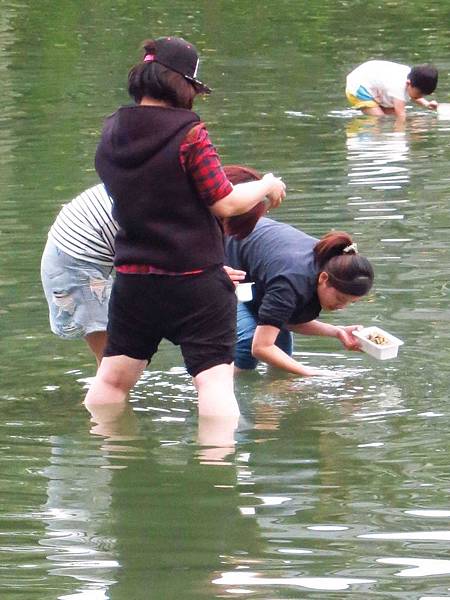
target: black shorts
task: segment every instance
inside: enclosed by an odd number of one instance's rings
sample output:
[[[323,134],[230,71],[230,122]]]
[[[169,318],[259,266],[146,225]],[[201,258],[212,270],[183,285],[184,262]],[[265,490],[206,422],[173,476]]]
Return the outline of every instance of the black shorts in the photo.
[[[187,371],[193,376],[214,366],[233,362],[236,333],[236,298],[234,285],[222,267],[214,267],[198,275],[178,276],[127,274],[117,273],[113,286],[109,306],[108,341],[104,356],[125,355],[132,358],[150,361],[162,339],[167,339],[181,348]]]

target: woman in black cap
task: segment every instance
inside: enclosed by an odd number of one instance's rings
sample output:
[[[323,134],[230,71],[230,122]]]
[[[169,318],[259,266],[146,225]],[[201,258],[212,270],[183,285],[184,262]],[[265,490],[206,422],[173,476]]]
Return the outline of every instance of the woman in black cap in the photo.
[[[107,118],[96,154],[96,168],[114,202],[113,214],[119,225],[115,243],[115,266],[117,273],[110,299],[107,347],[96,377],[86,397],[86,404],[123,403],[164,337],[180,347],[188,372],[193,376],[198,395],[199,413],[203,415],[235,415],[239,413],[233,389],[233,361],[236,302],[233,284],[222,268],[224,262],[223,235],[217,220],[246,212],[267,197],[271,208],[277,207],[285,196],[284,182],[269,173],[259,180],[233,186],[224,174],[217,153],[199,116],[191,110],[196,95],[211,92],[197,77],[199,57],[194,46],[181,38],[167,37],[145,42],[143,60],[131,69],[128,79],[128,90],[136,105],[123,107]]]

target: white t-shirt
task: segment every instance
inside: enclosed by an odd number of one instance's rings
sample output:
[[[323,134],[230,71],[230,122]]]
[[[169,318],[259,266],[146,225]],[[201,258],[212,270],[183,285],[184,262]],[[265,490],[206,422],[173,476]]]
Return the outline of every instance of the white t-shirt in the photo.
[[[406,82],[411,69],[409,66],[388,61],[372,60],[361,64],[350,73],[347,77],[346,91],[355,96],[358,89],[361,85],[368,91],[379,105],[385,107],[393,107],[393,101],[396,99],[406,102],[410,99],[406,89]]]

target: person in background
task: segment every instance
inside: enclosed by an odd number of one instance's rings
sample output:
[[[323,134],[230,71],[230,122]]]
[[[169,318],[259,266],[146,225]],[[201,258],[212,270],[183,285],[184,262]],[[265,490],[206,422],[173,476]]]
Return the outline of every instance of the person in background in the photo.
[[[63,339],[75,339],[84,338],[100,365],[107,339],[106,332],[108,317],[108,305],[113,279],[114,239],[118,226],[112,216],[112,200],[101,183],[86,190],[71,201],[63,206],[50,229],[41,262],[41,279],[48,306],[51,331]]]
[[[164,338],[180,346],[188,372],[192,375],[198,394],[199,415],[235,415],[239,413],[233,387],[233,362],[236,316],[236,300],[233,283],[224,271],[223,233],[217,219],[247,212],[266,198],[270,208],[277,208],[285,195],[285,184],[269,173],[259,180],[233,186],[226,176],[205,126],[191,109],[196,95],[211,92],[197,77],[199,57],[193,45],[179,37],[166,37],[144,42],[143,59],[130,70],[127,89],[136,104],[120,108],[106,120],[96,155],[96,169],[114,203],[113,215],[120,226],[115,239],[115,263],[116,273],[109,306],[108,339],[103,359],[85,399],[86,405],[106,403],[123,403]]]
[[[291,226],[262,216],[251,232],[244,238],[234,235],[226,236],[226,265],[246,273],[245,281],[253,282],[253,299],[248,302],[239,302],[237,312],[237,343],[235,355],[235,367],[239,370],[255,369],[259,360],[290,373],[306,376],[321,375],[323,371],[303,365],[293,358],[293,333],[334,337],[348,350],[359,350],[359,340],[351,334],[359,325],[337,326],[321,322],[317,318],[322,311],[332,311],[344,308],[364,297],[372,287],[374,276],[373,269],[368,259],[360,255],[350,235],[346,232],[330,231],[319,240]],[[258,177],[258,173],[254,171],[246,177]]]
[[[436,89],[438,81],[438,71],[434,66],[426,64],[410,67],[406,65],[382,60],[371,60],[361,64],[348,74],[346,80],[346,95],[351,105],[368,115],[380,116],[392,114],[402,121],[405,117],[406,104],[410,99],[416,104],[427,109],[436,110],[438,106],[437,100],[427,100],[424,96],[432,94]]]

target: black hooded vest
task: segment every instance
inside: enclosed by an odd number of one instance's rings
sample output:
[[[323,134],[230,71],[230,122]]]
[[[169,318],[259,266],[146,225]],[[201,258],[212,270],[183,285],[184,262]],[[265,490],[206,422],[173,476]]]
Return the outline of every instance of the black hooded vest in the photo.
[[[191,180],[180,164],[179,155],[180,145],[191,128],[201,120],[191,110],[150,106],[121,107],[116,113],[107,118],[96,153],[95,164],[97,171],[113,201],[113,215],[120,227],[115,240],[115,264],[147,264],[169,271],[182,272],[223,264],[224,256],[222,232],[217,220],[199,197]]]

